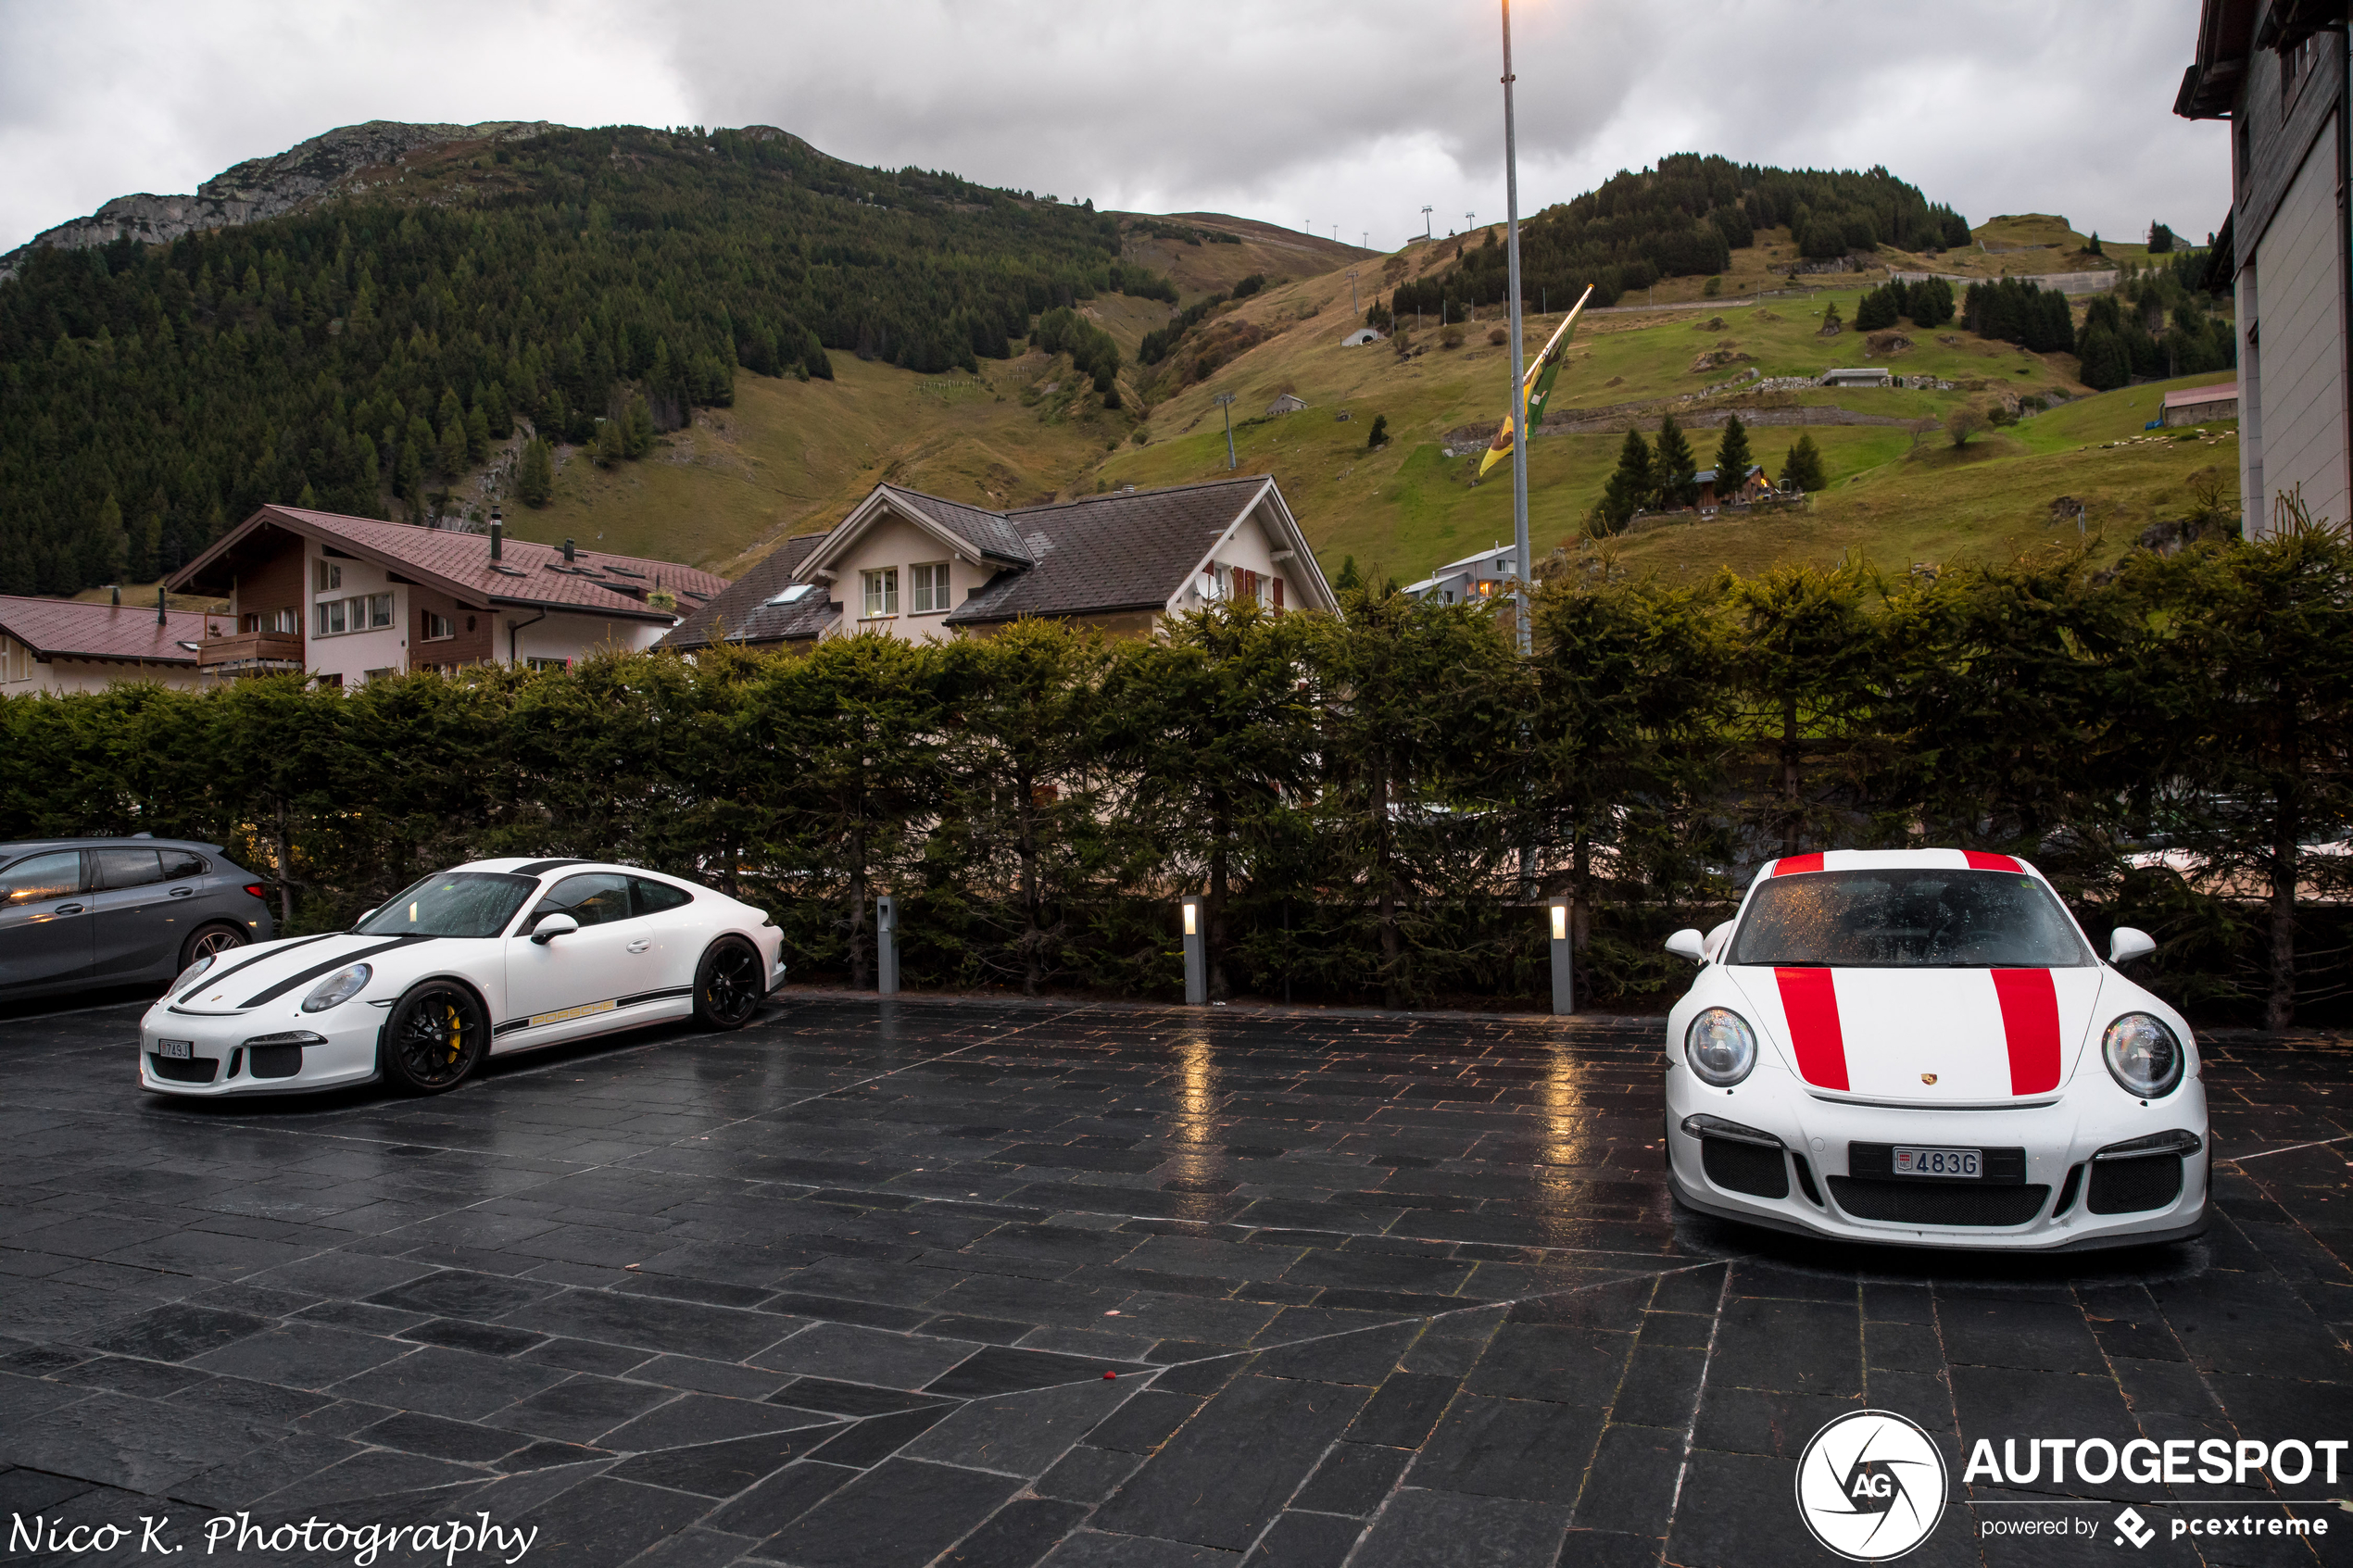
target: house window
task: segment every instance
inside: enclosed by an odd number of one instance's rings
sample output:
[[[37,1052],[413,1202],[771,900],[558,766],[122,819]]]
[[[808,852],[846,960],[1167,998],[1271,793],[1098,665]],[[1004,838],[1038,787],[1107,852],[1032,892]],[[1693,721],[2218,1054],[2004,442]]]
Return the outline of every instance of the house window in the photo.
[[[535,671],[562,671],[570,669],[571,662],[569,659],[547,657],[527,657],[524,661],[527,669]]]
[[[944,612],[950,608],[950,565],[943,563],[919,564],[911,568],[912,611],[918,614]]]
[[[422,641],[447,640],[455,637],[455,629],[450,618],[425,610],[422,615]]]
[[[318,634],[322,636],[389,627],[393,622],[393,595],[385,594],[320,602],[315,605],[313,623]]]
[[[899,586],[898,571],[895,567],[866,571],[862,573],[863,592],[863,616],[869,619],[896,616],[899,611]]]
[[[324,593],[342,587],[339,565],[322,559],[314,561],[314,592]]]
[[[396,672],[394,668],[387,667],[368,670],[363,672],[363,680],[367,684],[392,678]]]
[[[275,633],[296,633],[299,630],[298,611],[293,608],[283,608],[269,612],[267,631]]]
[[[0,638],[0,681],[11,683],[27,680],[31,677],[33,661],[29,648],[9,639]]]

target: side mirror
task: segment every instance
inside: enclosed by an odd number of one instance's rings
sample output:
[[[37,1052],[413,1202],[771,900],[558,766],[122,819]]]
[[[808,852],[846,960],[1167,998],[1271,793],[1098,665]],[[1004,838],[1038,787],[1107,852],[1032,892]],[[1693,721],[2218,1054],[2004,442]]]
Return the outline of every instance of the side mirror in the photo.
[[[543,916],[530,935],[529,940],[535,945],[546,946],[559,935],[576,932],[579,928],[577,921],[568,914],[555,912]]]
[[[2152,937],[2141,930],[2128,927],[2118,927],[2112,932],[2109,962],[2119,965],[2144,956],[2155,950],[2157,945]]]
[[[1728,921],[1721,922],[1707,933],[1703,947],[1706,958],[1713,962],[1731,933],[1733,922]]]
[[[366,923],[377,911],[374,907],[362,911],[355,918],[353,928],[356,930]]]
[[[1667,938],[1664,946],[1667,952],[1692,962],[1704,964],[1706,960],[1705,939],[1700,932],[1694,928],[1686,928],[1676,932]]]

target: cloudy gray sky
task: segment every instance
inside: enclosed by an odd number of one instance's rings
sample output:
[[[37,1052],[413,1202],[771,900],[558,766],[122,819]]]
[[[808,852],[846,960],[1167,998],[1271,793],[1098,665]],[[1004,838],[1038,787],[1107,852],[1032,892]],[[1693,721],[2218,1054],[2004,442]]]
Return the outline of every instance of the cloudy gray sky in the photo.
[[[777,124],[857,163],[947,169],[983,182],[1140,210],[1221,210],[1391,246],[1417,229],[1427,202],[1441,232],[1504,212],[1496,7],[1467,0],[711,0],[661,6],[624,0],[0,0],[0,251],[126,192],[183,193],[223,168],[352,121],[544,119],[574,124]],[[1516,38],[1523,212],[1679,149],[1788,166],[1885,167],[1979,222],[1998,212],[2060,211],[2080,228],[2135,236],[2153,217],[2197,236],[2220,225],[2230,197],[2224,129],[2174,119],[2170,104],[2192,45],[2196,0],[1950,0],[1932,6],[1763,0],[1520,0]]]

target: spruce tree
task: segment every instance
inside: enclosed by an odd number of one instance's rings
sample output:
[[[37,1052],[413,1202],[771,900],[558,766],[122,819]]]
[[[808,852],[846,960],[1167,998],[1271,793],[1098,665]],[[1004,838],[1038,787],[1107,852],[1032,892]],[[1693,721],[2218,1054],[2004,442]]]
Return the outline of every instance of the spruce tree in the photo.
[[[633,459],[643,458],[651,449],[656,434],[652,414],[647,398],[641,393],[632,396],[623,418],[622,442],[624,456]]]
[[[552,494],[553,470],[551,454],[546,440],[535,436],[524,447],[519,466],[516,483],[516,493],[521,499],[534,508],[545,507]]]
[[[1816,493],[1827,487],[1827,478],[1821,454],[1810,433],[1803,434],[1789,449],[1780,476],[1780,486]]]
[[[1653,458],[1653,471],[1662,509],[1672,509],[1692,505],[1696,497],[1696,485],[1693,478],[1697,466],[1693,451],[1670,412],[1663,417]]]
[[[1345,555],[1340,570],[1331,584],[1337,592],[1357,589],[1362,585],[1359,571],[1353,554]]]
[[[607,419],[598,421],[594,444],[593,459],[598,467],[610,467],[621,460],[624,455],[621,421]]]
[[[1596,520],[1602,526],[1598,532],[1616,533],[1635,514],[1651,505],[1656,488],[1653,454],[1639,430],[1629,428],[1620,449],[1618,461],[1595,508]]]
[[[1730,416],[1718,443],[1715,460],[1717,473],[1716,491],[1719,499],[1736,494],[1755,461],[1744,427],[1735,413]]]

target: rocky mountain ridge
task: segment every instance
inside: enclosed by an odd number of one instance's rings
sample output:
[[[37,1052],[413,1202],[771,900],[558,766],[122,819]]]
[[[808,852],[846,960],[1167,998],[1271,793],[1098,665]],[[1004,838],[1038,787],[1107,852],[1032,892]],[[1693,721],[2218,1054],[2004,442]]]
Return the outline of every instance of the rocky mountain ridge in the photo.
[[[280,154],[244,161],[204,182],[193,195],[127,194],[109,200],[90,216],[56,226],[0,258],[0,282],[14,275],[23,257],[35,247],[89,248],[126,237],[147,243],[165,243],[190,232],[260,220],[282,214],[337,190],[358,188],[367,171],[389,168],[420,148],[467,140],[503,141],[525,139],[552,128],[551,122],[486,121],[472,125],[412,123],[375,120],[331,130]]]

